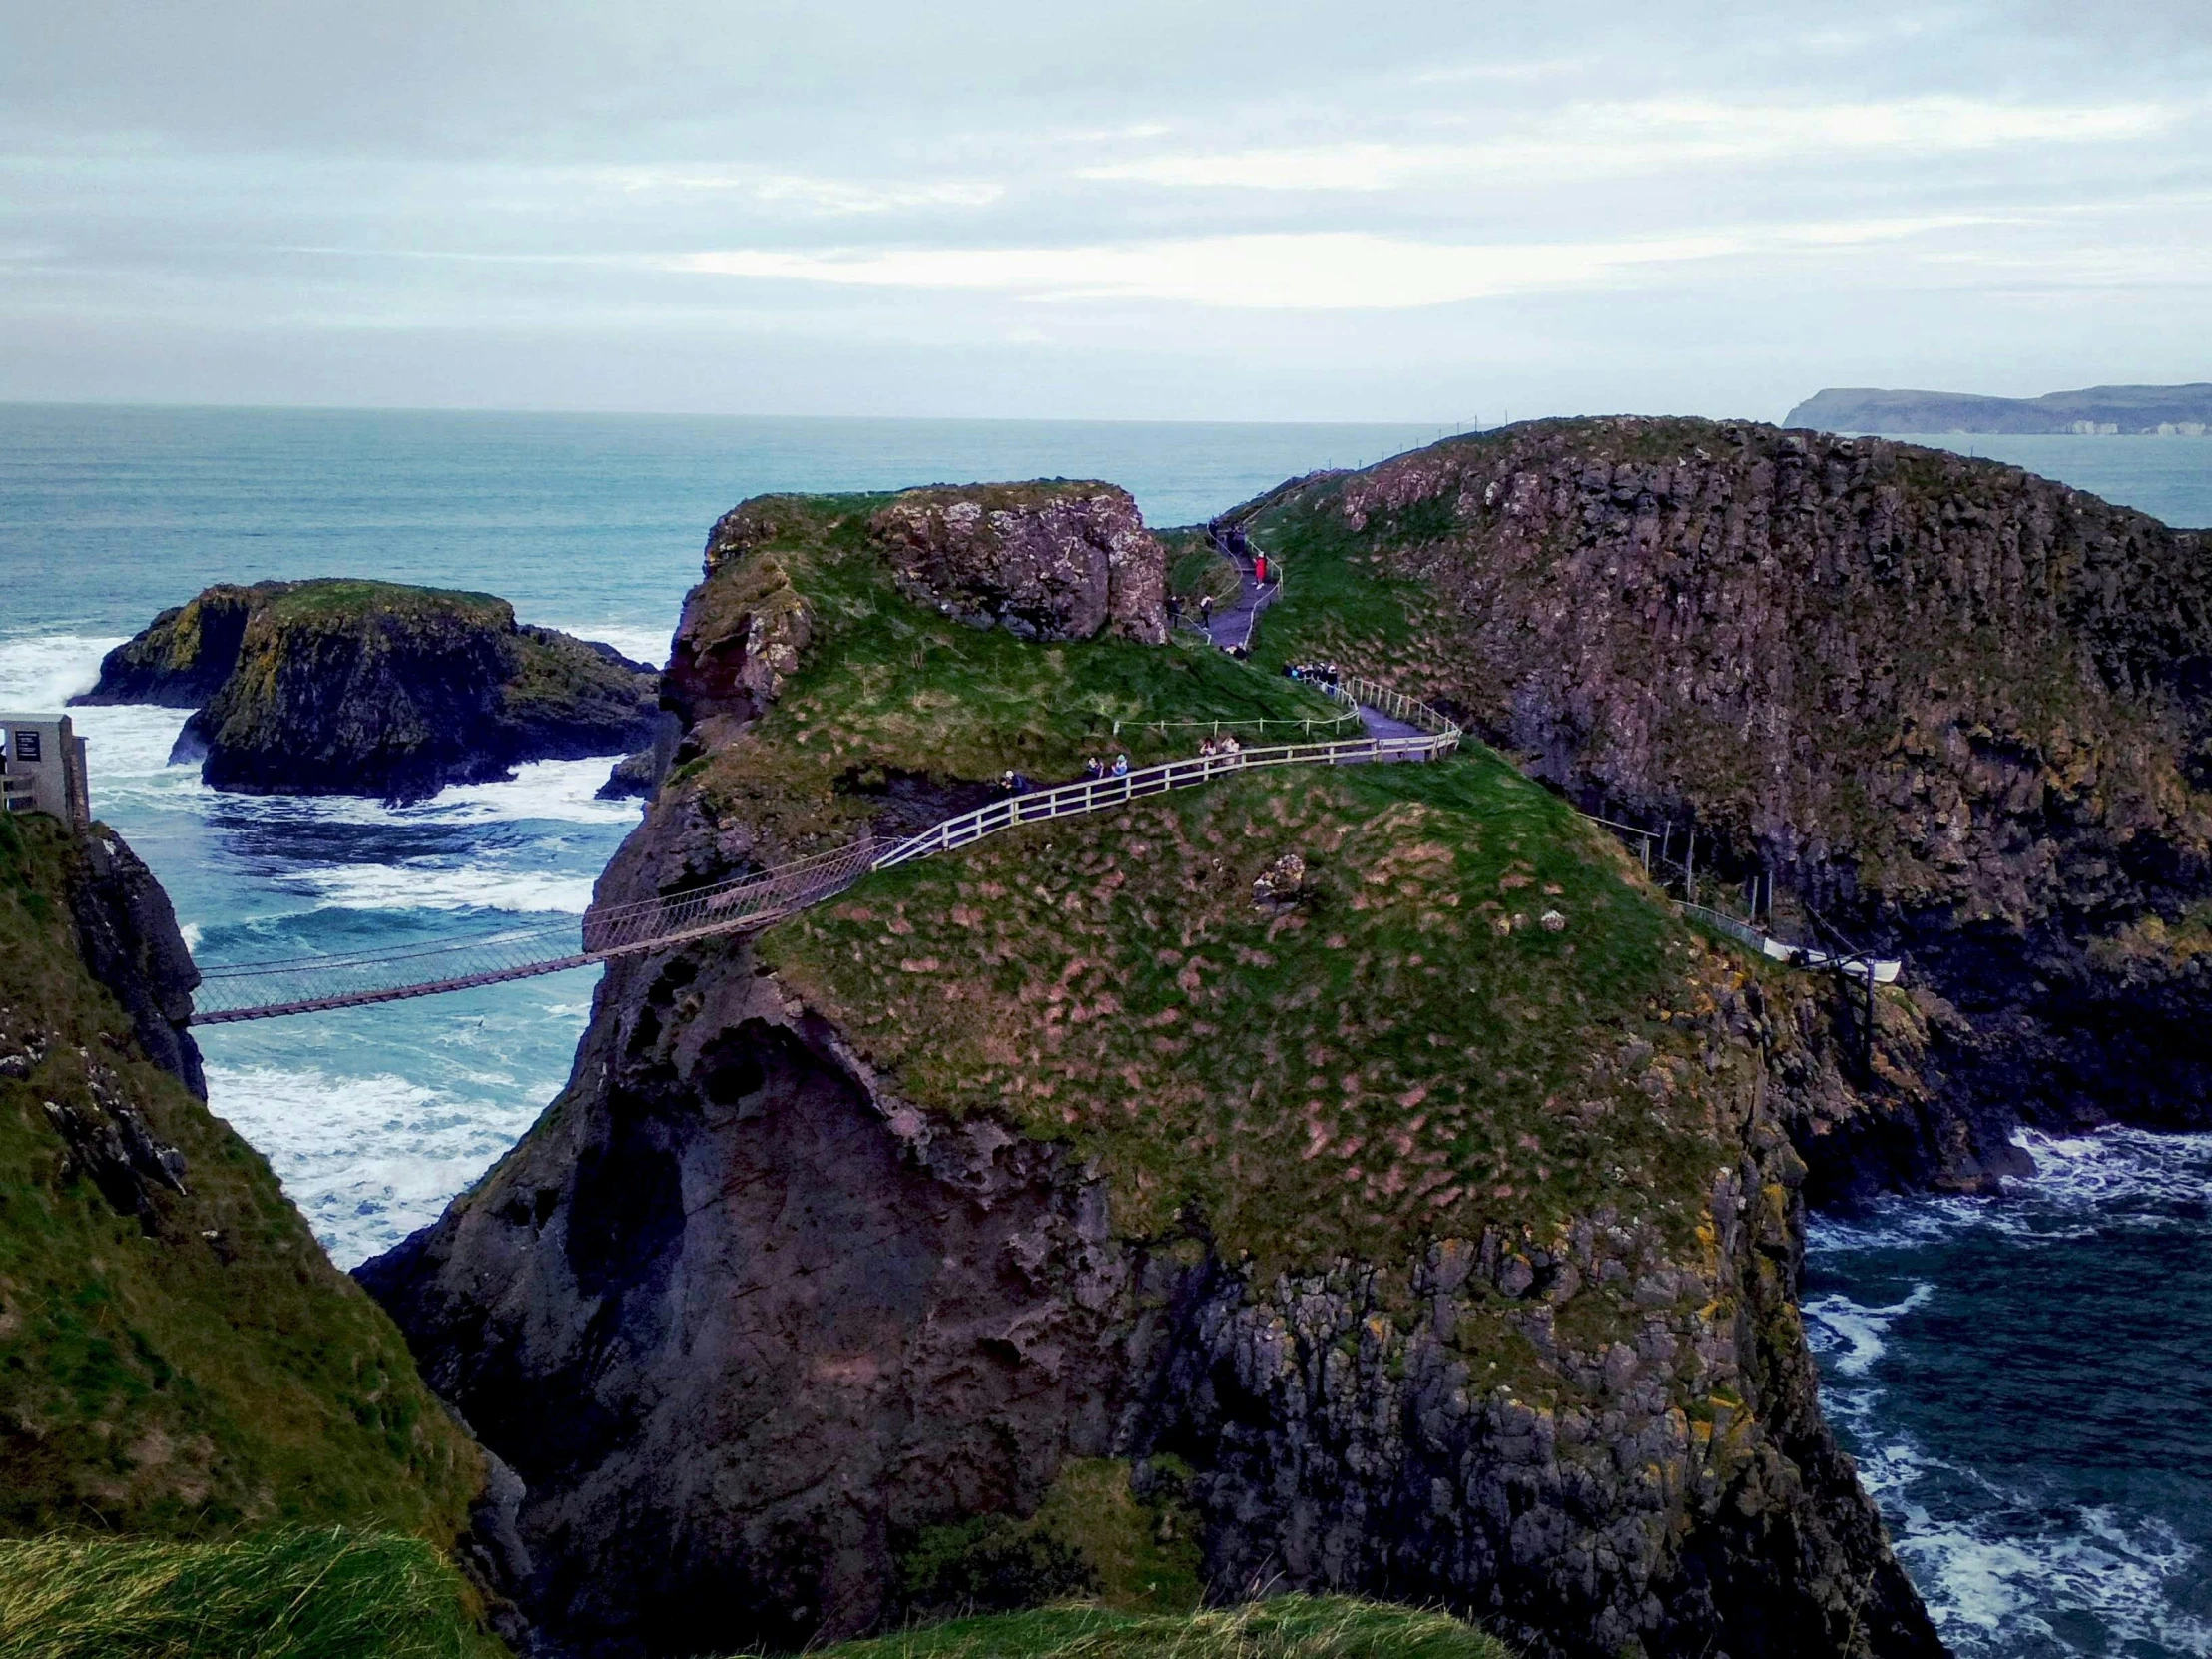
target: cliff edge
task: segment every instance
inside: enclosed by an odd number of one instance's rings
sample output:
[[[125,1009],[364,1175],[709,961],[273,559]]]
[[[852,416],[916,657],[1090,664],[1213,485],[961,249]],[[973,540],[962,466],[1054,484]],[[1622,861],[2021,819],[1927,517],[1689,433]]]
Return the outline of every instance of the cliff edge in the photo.
[[[196,1053],[176,1022],[191,985],[190,962],[160,887],[119,837],[99,825],[80,839],[48,818],[0,819],[0,1530],[17,1536],[69,1529],[207,1539],[270,1526],[347,1524],[453,1543],[485,1478],[482,1455],[425,1387],[389,1319],[327,1260],[263,1159],[205,1108]]]

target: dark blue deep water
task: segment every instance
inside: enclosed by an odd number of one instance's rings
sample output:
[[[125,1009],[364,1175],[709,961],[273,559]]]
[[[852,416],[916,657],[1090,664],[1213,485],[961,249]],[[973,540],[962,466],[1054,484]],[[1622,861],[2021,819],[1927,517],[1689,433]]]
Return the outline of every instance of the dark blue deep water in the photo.
[[[513,599],[520,614],[660,661],[712,519],[749,493],[1052,475],[1105,477],[1131,488],[1154,524],[1191,522],[1315,466],[1371,461],[1436,435],[1434,428],[801,420],[0,406],[0,709],[47,709],[90,682],[102,652],[212,581],[349,573],[488,590]],[[2212,1141],[2126,1134],[2035,1146],[2046,1173],[2007,1202],[1907,1201],[1815,1232],[1808,1313],[1835,1416],[1949,1640],[1970,1654],[2212,1654],[2212,1402],[2203,1356],[2212,1345]],[[181,711],[78,710],[90,747],[95,808],[154,864],[205,960],[364,946],[521,915],[578,912],[638,809],[593,799],[607,762],[529,766],[512,783],[451,790],[418,807],[222,797],[165,762]],[[416,1002],[205,1032],[213,1105],[267,1154],[337,1260],[354,1264],[428,1220],[521,1134],[563,1082],[587,1012],[592,978],[581,972]],[[2212,525],[2212,439],[1929,439],[2018,462],[2182,524]]]

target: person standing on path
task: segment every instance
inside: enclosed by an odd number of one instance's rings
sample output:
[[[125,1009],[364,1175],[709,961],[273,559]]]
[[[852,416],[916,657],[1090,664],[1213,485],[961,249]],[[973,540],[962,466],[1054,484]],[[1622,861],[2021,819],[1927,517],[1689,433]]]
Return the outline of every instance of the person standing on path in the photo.
[[[1211,594],[1203,594],[1200,599],[1201,623],[1210,630],[1213,606],[1213,600]]]

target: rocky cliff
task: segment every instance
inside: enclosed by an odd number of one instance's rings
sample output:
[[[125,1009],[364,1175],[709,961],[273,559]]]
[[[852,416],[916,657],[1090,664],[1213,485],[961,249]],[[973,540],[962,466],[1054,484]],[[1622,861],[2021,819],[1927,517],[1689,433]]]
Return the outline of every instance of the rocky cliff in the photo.
[[[1040,825],[889,873],[770,931],[611,964],[567,1090],[487,1181],[361,1277],[399,1320],[431,1381],[523,1478],[515,1588],[553,1652],[620,1655],[798,1644],[897,1619],[960,1552],[1000,1551],[960,1581],[1001,1583],[1012,1517],[1035,1545],[1027,1582],[1062,1592],[1111,1549],[1048,1533],[1073,1477],[1110,1463],[1159,1536],[1196,1536],[1195,1572],[1224,1600],[1272,1587],[1342,1588],[1469,1610],[1534,1654],[1936,1654],[1938,1644],[1821,1417],[1794,1301],[1804,1171],[1784,1124],[1849,1092],[1808,1004],[1685,931],[1613,844],[1492,755],[1435,766],[1254,775],[1098,817]],[[1103,741],[1188,750],[1187,720],[1299,718],[1298,689],[1202,647],[974,631],[914,575],[895,500],[783,498],[749,504],[718,527],[668,678],[687,731],[661,795],[600,885],[603,904],[666,892],[856,835],[893,833],[978,798],[1003,767],[1066,777]],[[959,498],[929,492],[929,522],[962,523]]]
[[[1690,845],[1708,892],[1770,881],[1786,929],[1831,923],[1863,943],[1909,956],[1915,993],[1884,1012],[1919,1059],[1897,1078],[1872,1175],[1855,1136],[1807,1143],[1825,1189],[1898,1179],[1982,1184],[2016,1162],[2003,1137],[2015,1121],[2203,1123],[2212,1091],[2206,997],[2208,688],[2212,681],[2212,564],[2206,539],[2006,466],[1904,445],[1693,421],[1556,421],[1435,445],[1360,473],[1308,481],[1255,511],[1254,531],[1291,564],[1291,596],[1271,624],[1269,650],[1384,661],[1409,684],[1450,699],[1533,771],[1591,809],[1667,831],[1675,864]]]
[[[86,703],[151,702],[198,706],[179,741],[179,758],[200,757],[208,784],[249,793],[353,794],[403,801],[428,796],[448,784],[502,778],[522,761],[579,758],[638,750],[653,743],[658,713],[658,676],[607,648],[516,622],[510,605],[491,596],[336,579],[209,589],[110,654]]]
[[[210,1538],[264,1525],[336,1523],[417,1533],[444,1547],[458,1535],[485,1473],[480,1453],[423,1385],[391,1322],[326,1259],[262,1158],[211,1115],[199,1097],[198,1056],[176,1021],[192,984],[191,963],[160,887],[118,836],[98,826],[82,839],[38,817],[0,821],[0,1531],[18,1535],[60,1528]]]

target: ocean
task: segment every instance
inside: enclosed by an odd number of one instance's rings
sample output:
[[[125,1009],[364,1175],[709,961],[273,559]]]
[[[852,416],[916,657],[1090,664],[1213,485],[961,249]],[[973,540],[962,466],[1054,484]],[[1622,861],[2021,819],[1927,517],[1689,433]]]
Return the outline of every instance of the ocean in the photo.
[[[212,581],[347,574],[483,589],[510,598],[521,615],[660,662],[713,519],[748,494],[1050,475],[1111,478],[1132,490],[1152,524],[1192,523],[1304,470],[1372,461],[1440,435],[1435,427],[849,420],[0,406],[0,709],[46,710],[90,684],[103,652]],[[2212,1408],[2200,1357],[2212,1340],[2212,1139],[2124,1133],[2034,1146],[2044,1172],[2008,1201],[1905,1200],[1813,1232],[1807,1309],[1829,1403],[1946,1637],[1965,1655],[2211,1655]],[[577,913],[640,809],[594,799],[608,760],[530,765],[511,782],[452,790],[418,806],[221,796],[167,761],[183,711],[82,709],[95,805],[160,874],[203,961],[378,946],[528,915]],[[412,1002],[204,1031],[212,1106],[266,1154],[337,1262],[354,1265],[428,1221],[515,1142],[562,1085],[589,1008],[593,969]],[[2182,524],[2212,525],[2212,439],[1926,439],[2014,461]]]

